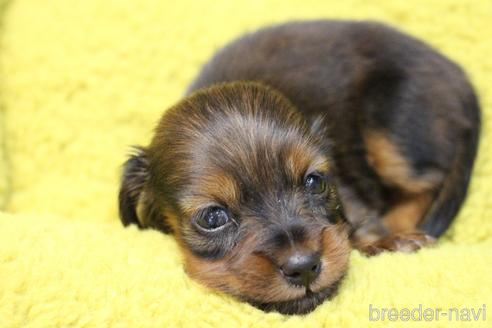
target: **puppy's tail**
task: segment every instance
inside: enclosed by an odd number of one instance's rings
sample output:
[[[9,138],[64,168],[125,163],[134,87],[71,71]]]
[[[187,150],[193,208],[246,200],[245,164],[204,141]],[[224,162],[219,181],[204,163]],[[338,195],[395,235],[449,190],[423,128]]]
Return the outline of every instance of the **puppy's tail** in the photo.
[[[472,123],[471,128],[466,131],[463,136],[464,141],[461,143],[452,167],[431,207],[422,221],[419,228],[426,233],[435,237],[439,237],[450,225],[452,221],[457,214],[466,196],[475,158],[477,153],[480,130],[480,110],[476,97],[472,92],[471,97],[468,97],[468,101],[464,104]]]

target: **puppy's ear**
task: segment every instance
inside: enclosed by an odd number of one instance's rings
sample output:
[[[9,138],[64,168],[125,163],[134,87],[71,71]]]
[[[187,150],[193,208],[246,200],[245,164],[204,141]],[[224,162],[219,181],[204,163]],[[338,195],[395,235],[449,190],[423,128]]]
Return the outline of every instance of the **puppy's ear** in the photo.
[[[309,122],[311,135],[317,140],[318,144],[322,147],[324,152],[327,154],[331,153],[332,148],[331,135],[329,134],[331,123],[329,120],[327,120],[325,115],[321,114],[321,115],[316,116]]]
[[[123,173],[119,195],[119,212],[122,223],[126,226],[130,224],[135,224],[143,228],[142,221],[138,219],[137,208],[145,186],[149,179],[149,172],[148,161],[145,154],[145,150],[140,147],[135,147],[134,152],[124,165]]]

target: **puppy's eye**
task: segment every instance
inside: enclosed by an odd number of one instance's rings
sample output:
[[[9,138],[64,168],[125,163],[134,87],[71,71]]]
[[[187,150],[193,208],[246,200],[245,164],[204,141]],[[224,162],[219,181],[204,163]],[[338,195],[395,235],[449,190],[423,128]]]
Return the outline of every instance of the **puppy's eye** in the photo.
[[[312,193],[317,194],[324,192],[326,188],[326,181],[320,176],[316,174],[311,174],[306,177],[305,184],[306,189]]]
[[[208,230],[214,230],[219,228],[226,224],[230,220],[229,215],[225,209],[220,207],[211,207],[202,214],[195,222],[202,228]]]

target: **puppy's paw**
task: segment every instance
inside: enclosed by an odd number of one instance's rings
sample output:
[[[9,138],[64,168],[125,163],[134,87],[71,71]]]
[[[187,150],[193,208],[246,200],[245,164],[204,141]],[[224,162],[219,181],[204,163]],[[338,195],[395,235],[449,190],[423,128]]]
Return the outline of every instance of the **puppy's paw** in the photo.
[[[399,233],[386,236],[372,243],[355,245],[356,249],[368,256],[373,256],[385,251],[410,253],[415,252],[424,247],[428,247],[433,245],[437,242],[435,238],[422,232],[410,232],[408,233]]]

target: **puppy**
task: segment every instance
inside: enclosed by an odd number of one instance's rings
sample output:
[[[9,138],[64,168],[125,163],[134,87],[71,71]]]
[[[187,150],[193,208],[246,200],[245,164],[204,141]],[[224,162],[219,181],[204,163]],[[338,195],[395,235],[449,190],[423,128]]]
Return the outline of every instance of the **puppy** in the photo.
[[[418,40],[379,23],[322,20],[292,23],[266,28],[244,36],[222,49],[209,61],[189,88],[186,97],[163,115],[149,146],[138,148],[125,165],[119,197],[120,216],[124,225],[132,224],[174,234],[183,253],[187,273],[202,284],[227,293],[265,310],[291,314],[307,313],[333,294],[347,269],[349,254],[353,247],[371,256],[382,251],[414,251],[433,242],[450,225],[465,197],[477,148],[480,120],[477,99],[464,73],[458,66]]]

